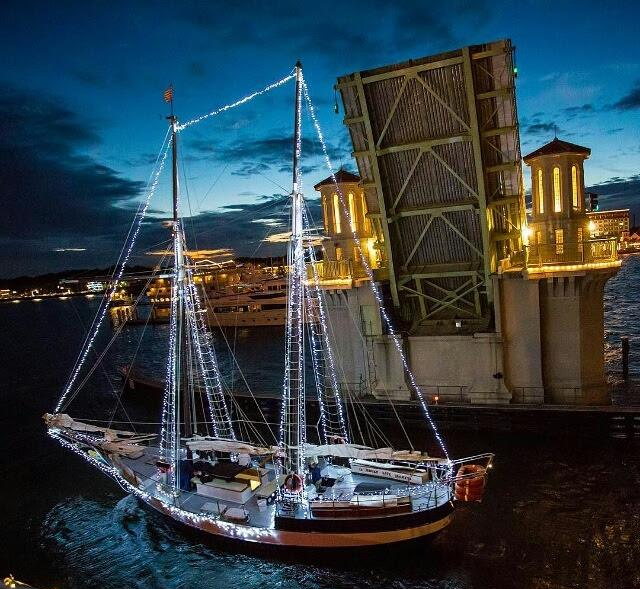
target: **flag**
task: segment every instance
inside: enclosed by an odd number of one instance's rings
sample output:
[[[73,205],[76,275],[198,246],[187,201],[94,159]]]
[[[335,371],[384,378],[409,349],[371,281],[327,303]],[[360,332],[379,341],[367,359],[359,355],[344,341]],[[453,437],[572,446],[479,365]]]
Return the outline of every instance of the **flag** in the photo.
[[[164,101],[168,103],[172,102],[173,100],[173,87],[174,86],[170,85],[169,86],[164,92]]]

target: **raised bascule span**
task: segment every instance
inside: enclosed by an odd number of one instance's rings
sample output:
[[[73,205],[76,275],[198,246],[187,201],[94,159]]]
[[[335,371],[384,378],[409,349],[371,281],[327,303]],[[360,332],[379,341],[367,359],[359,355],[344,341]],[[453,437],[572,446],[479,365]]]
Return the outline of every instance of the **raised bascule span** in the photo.
[[[320,143],[338,199],[349,223],[350,203],[337,181],[301,66],[298,62],[291,74],[231,104],[181,124],[173,113],[168,117],[169,129],[145,200],[137,214],[112,281],[54,412],[44,416],[49,436],[96,467],[150,507],[183,524],[209,534],[235,540],[279,546],[336,549],[394,543],[432,535],[451,523],[457,501],[480,501],[493,457],[490,453],[453,460],[429,410],[428,401],[412,373],[401,342],[384,307],[384,297],[356,230],[351,234],[363,269],[362,280],[369,288],[427,427],[431,429],[436,456],[416,447],[400,422],[407,444],[395,449],[378,423],[371,419],[365,406],[338,382],[334,331],[316,253],[317,231],[309,220],[301,185],[303,110],[309,113],[312,128]],[[240,106],[291,81],[295,83],[295,107],[292,143],[291,237],[288,246],[286,342],[280,420],[275,429],[263,419],[248,419],[224,384],[208,325],[207,308],[195,281],[180,206],[178,175],[178,140],[196,124]],[[160,431],[148,435],[111,427],[111,421],[98,424],[73,417],[71,406],[96,368],[86,362],[93,351],[101,361],[123,327],[118,325],[105,350],[95,350],[107,309],[133,249],[161,173],[167,161],[171,161],[173,218],[166,224],[171,233],[170,310],[164,395]],[[321,416],[317,428],[307,421],[307,388],[313,385]],[[307,374],[306,354],[311,355],[312,375]],[[388,414],[398,416],[391,402]]]

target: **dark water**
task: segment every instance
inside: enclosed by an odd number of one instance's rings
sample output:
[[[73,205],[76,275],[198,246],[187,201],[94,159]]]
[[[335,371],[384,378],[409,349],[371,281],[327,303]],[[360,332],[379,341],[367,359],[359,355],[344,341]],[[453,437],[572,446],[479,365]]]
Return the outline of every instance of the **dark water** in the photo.
[[[2,431],[0,461],[2,477],[2,516],[0,530],[0,575],[8,573],[39,586],[65,588],[215,588],[219,587],[268,588],[448,588],[525,588],[640,587],[640,440],[595,439],[586,432],[569,432],[562,438],[502,434],[450,433],[446,435],[453,456],[481,450],[495,450],[497,458],[484,503],[460,509],[452,525],[430,543],[347,556],[332,564],[315,555],[298,561],[238,554],[184,533],[159,516],[144,509],[117,486],[47,438],[39,416],[53,407],[74,359],[86,322],[95,308],[96,300],[72,299],[0,306]],[[621,273],[607,286],[607,363],[613,379],[619,371],[619,335],[631,336],[632,366],[637,376],[640,368],[640,256],[627,259]],[[259,337],[244,331],[237,334],[236,349],[247,379],[255,389],[279,385],[281,338],[276,329]],[[106,412],[114,400],[95,395],[107,381],[105,374],[96,374],[96,382],[84,392],[91,400],[77,406],[77,411]],[[149,359],[162,339],[164,327],[150,328],[142,348]],[[128,347],[137,345],[140,327],[127,332],[123,347],[114,350],[114,364]],[[134,414],[149,415],[149,405],[133,403]],[[228,354],[222,353],[221,363],[229,363]]]

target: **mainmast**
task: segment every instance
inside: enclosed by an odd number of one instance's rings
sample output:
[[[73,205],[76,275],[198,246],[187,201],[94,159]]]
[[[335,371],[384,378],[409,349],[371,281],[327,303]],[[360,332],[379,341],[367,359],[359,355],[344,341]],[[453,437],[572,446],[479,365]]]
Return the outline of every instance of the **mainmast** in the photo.
[[[175,366],[175,379],[177,387],[176,403],[179,403],[182,412],[183,432],[185,437],[192,437],[192,426],[191,403],[189,393],[185,345],[187,341],[187,323],[185,315],[185,280],[184,235],[179,210],[179,180],[178,171],[177,118],[173,113],[173,99],[172,101],[172,113],[169,117],[172,131],[172,191],[173,213],[173,232],[175,275],[178,297]],[[176,427],[180,431],[180,419],[178,419]]]
[[[304,444],[306,440],[304,363],[304,283],[303,278],[305,270],[304,258],[302,213],[303,197],[300,188],[300,174],[299,163],[301,140],[302,64],[297,62],[295,68],[296,81],[295,88],[294,142],[293,149],[293,176],[291,218],[292,232],[288,247],[287,260],[289,271],[287,311],[285,373],[280,441],[286,452],[285,468],[289,472],[302,474],[305,468],[304,457]]]
[[[174,257],[174,271],[172,277],[172,291],[169,349],[169,361],[167,379],[167,398],[163,418],[163,440],[162,449],[170,468],[169,484],[178,490],[180,484],[180,458],[181,436],[192,437],[192,420],[188,381],[188,365],[186,361],[187,321],[185,307],[185,272],[184,235],[182,230],[179,209],[178,147],[177,142],[178,121],[173,112],[173,91],[171,87],[168,100],[165,92],[165,100],[171,103],[171,115],[167,117],[171,126],[172,144],[172,192],[173,216],[171,225]],[[181,433],[181,423],[185,424]]]

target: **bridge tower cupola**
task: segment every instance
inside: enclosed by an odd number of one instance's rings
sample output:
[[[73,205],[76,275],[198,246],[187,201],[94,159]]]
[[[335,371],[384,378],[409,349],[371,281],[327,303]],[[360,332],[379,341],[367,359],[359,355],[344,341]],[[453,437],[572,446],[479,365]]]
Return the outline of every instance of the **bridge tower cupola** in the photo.
[[[555,138],[555,139],[524,157],[524,162],[531,168],[532,190],[532,214],[528,239],[529,245],[536,246],[555,245],[564,248],[581,247],[582,242],[588,239],[588,220],[586,215],[583,164],[592,151],[588,148],[571,143]]]
[[[375,245],[375,240],[370,219],[367,216],[367,206],[363,189],[360,185],[360,177],[341,168],[335,175],[336,183],[331,176],[323,180],[314,186],[315,190],[320,191],[324,232],[328,238],[324,244],[325,260],[350,260],[357,264],[361,261],[354,236],[354,232],[358,237],[364,252],[372,268],[376,268],[378,264],[378,255]],[[345,212],[345,205],[349,213]]]

